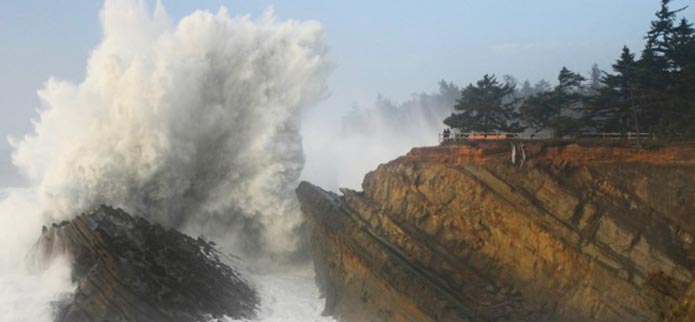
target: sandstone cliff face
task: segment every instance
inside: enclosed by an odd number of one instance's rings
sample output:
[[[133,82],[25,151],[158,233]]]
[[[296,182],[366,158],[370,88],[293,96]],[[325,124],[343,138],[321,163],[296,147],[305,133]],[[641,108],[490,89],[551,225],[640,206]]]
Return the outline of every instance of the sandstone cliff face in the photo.
[[[384,165],[365,177],[362,193],[344,189],[340,197],[303,182],[297,191],[308,221],[319,284],[327,298],[327,312],[349,321],[665,321],[671,309],[682,296],[691,280],[692,261],[689,256],[695,230],[695,148],[681,147],[642,149],[534,143],[526,143],[524,165],[511,163],[510,142],[487,142],[476,146],[446,146],[414,149],[407,155]]]
[[[683,295],[672,311],[668,320],[670,322],[690,322],[695,321],[695,283],[690,286],[685,295]]]
[[[73,280],[78,284],[74,296],[66,303],[60,303],[61,310],[56,318],[56,322],[192,322],[216,320],[226,316],[239,319],[253,317],[259,300],[255,290],[244,281],[238,273],[221,261],[220,255],[210,243],[200,239],[196,240],[173,230],[166,230],[160,226],[151,224],[141,218],[134,218],[120,210],[102,207],[93,212],[81,215],[71,221],[59,224],[45,230],[35,248],[35,255],[38,260],[60,253],[67,253],[73,260]]]

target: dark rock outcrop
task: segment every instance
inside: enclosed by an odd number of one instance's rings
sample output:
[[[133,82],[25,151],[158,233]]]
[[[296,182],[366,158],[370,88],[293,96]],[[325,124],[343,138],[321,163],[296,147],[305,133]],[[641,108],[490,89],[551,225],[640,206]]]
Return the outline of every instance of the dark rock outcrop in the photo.
[[[253,317],[259,300],[257,293],[237,272],[221,261],[220,256],[211,243],[200,239],[193,239],[174,230],[168,230],[158,225],[150,224],[144,218],[132,217],[121,210],[107,207],[101,208],[45,229],[35,248],[35,258],[45,258],[61,253],[67,253],[73,261],[73,280],[78,284],[74,296],[64,304],[56,318],[56,322],[191,322],[215,320],[226,316],[239,319]]]
[[[509,142],[486,142],[478,145],[450,146],[413,149],[408,155],[383,165],[365,177],[362,193],[344,189],[341,197],[305,182],[296,189],[308,226],[319,286],[327,299],[326,312],[346,321],[509,321],[608,322],[665,321],[691,281],[692,260],[689,256],[695,232],[695,147],[670,147],[646,149],[527,142],[524,150],[528,160],[512,164]],[[692,300],[680,306],[692,310]]]

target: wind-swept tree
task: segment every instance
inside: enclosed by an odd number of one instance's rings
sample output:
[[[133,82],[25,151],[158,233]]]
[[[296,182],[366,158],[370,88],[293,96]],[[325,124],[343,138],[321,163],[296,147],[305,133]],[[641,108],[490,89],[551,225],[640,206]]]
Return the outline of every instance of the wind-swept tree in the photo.
[[[672,70],[674,63],[669,54],[671,52],[675,28],[674,26],[677,20],[677,14],[685,9],[685,7],[676,10],[672,10],[668,7],[672,0],[662,0],[660,8],[655,14],[656,19],[651,22],[650,30],[647,32],[645,51],[647,51],[647,58],[651,60],[654,68],[661,69],[662,72]]]
[[[669,43],[671,31],[673,27],[673,23],[676,19],[676,15],[679,10],[670,10],[669,5],[672,0],[662,0],[659,10],[655,13],[656,19],[650,23],[650,29],[645,37],[647,40],[647,47],[652,48],[658,48],[657,52],[665,53]]]
[[[551,130],[556,135],[561,137],[568,134],[578,131],[583,125],[583,120],[581,116],[581,102],[583,98],[582,91],[582,83],[586,78],[563,67],[558,77],[559,84],[551,91],[540,93],[530,97],[520,106],[521,119],[527,124],[539,132],[543,130]]]
[[[505,77],[506,85],[500,85],[491,77],[487,76],[475,86],[467,87],[456,108],[464,112],[448,117],[447,123],[468,130],[507,129],[512,126],[519,128],[516,118],[518,113],[522,124],[537,131],[550,130],[560,137],[580,131],[629,132],[648,133],[669,139],[695,139],[695,28],[687,19],[678,17],[678,13],[688,7],[672,10],[669,6],[673,0],[661,0],[660,6],[645,37],[646,43],[638,58],[628,48],[624,48],[611,73],[602,72],[596,65],[592,66],[589,83],[584,86],[585,78],[563,67],[558,77],[559,84],[553,87],[546,81],[539,82],[533,86],[528,82],[520,83],[520,89],[513,94],[516,99],[510,99],[516,80],[511,77]]]
[[[581,92],[582,82],[586,80],[584,77],[577,73],[571,71],[565,67],[563,67],[560,72],[558,79],[559,84],[556,89],[565,94],[570,95],[577,94]]]
[[[514,86],[507,83],[503,84],[497,81],[494,75],[490,76],[486,74],[483,78],[477,82],[475,86],[472,83],[461,92],[461,97],[453,108],[460,113],[454,113],[445,119],[444,123],[450,127],[459,129],[464,132],[493,132],[497,131],[514,132],[522,130],[517,119],[517,114],[514,107],[518,100],[511,98],[515,90]]]
[[[679,108],[674,99],[674,90],[679,86],[676,77],[676,64],[674,54],[674,37],[676,30],[677,13],[685,9],[670,10],[669,5],[672,0],[662,0],[660,8],[655,14],[656,18],[651,22],[650,29],[645,37],[647,41],[639,61],[637,63],[636,76],[638,87],[634,96],[635,102],[639,107],[643,128],[649,132],[677,132],[671,121],[675,110]]]

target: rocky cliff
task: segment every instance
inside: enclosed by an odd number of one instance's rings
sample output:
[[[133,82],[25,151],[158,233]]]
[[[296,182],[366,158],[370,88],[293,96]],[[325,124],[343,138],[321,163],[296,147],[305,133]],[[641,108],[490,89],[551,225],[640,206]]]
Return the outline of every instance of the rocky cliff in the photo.
[[[225,317],[240,319],[253,318],[259,299],[255,290],[233,269],[221,260],[221,256],[210,243],[200,239],[193,239],[174,230],[167,230],[158,225],[149,224],[145,219],[133,217],[118,209],[103,207],[73,219],[45,229],[32,256],[40,262],[58,254],[67,254],[73,261],[73,279],[77,285],[74,296],[65,303],[58,304],[61,308],[55,322],[185,322],[216,321]]]
[[[695,147],[666,147],[645,149],[527,142],[523,148],[518,143],[513,163],[510,142],[485,142],[477,145],[447,146],[414,149],[405,156],[383,165],[365,177],[362,192],[342,189],[342,197],[305,182],[296,189],[308,224],[319,285],[327,299],[326,312],[347,321],[577,321],[665,321],[691,281],[692,260],[690,256],[695,230]],[[678,305],[686,308],[689,302]]]

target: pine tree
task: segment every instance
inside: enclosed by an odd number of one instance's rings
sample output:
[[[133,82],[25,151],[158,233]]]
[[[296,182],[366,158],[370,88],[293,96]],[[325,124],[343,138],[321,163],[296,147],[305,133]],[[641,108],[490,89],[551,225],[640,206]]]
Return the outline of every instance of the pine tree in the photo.
[[[658,132],[669,137],[683,139],[695,137],[695,91],[695,32],[692,25],[684,17],[677,26],[673,28],[671,37],[666,56],[671,65],[669,78],[671,82],[670,86],[664,90],[666,102],[657,127]]]
[[[654,132],[662,124],[664,115],[675,108],[669,94],[676,84],[673,74],[675,64],[672,58],[672,41],[674,34],[674,24],[677,18],[677,13],[685,9],[671,10],[669,6],[671,0],[662,0],[660,10],[655,13],[656,19],[651,22],[650,29],[645,38],[647,42],[640,58],[637,64],[636,77],[639,89],[635,92],[634,99],[640,110],[642,124],[647,131]]]
[[[673,63],[675,72],[682,72],[693,66],[695,63],[695,31],[692,24],[688,22],[688,19],[682,18],[678,26],[673,29],[672,43],[669,47],[667,55]]]
[[[503,75],[503,79],[504,83],[515,88],[518,84],[518,82],[516,78],[512,75],[506,74],[508,75]]]
[[[582,84],[585,79],[581,75],[563,67],[559,74],[558,79],[559,84],[551,91],[544,92],[531,96],[524,102],[520,108],[521,117],[523,121],[531,127],[535,129],[536,133],[547,129],[553,131],[555,135],[560,137],[577,132],[583,125],[583,119],[581,105],[584,96],[582,94]]]
[[[535,84],[534,85],[534,91],[537,93],[547,92],[552,90],[552,86],[551,83],[544,79],[542,79]]]
[[[598,94],[599,91],[602,86],[602,79],[603,73],[596,63],[592,65],[590,74],[589,83],[585,94],[590,96]]]
[[[555,103],[553,92],[541,92],[527,98],[521,105],[520,110],[521,118],[526,125],[533,129],[535,133],[537,133],[549,128],[555,118],[560,114]]]
[[[645,37],[646,43],[638,60],[626,46],[614,66],[611,74],[600,71],[597,65],[592,66],[589,85],[585,87],[583,77],[563,67],[558,78],[559,85],[552,87],[547,81],[541,81],[533,86],[525,81],[517,95],[525,98],[518,110],[523,123],[538,131],[550,129],[560,136],[586,129],[615,132],[655,133],[660,137],[675,139],[695,139],[695,27],[684,18],[678,20],[678,13],[685,9],[670,10],[671,0],[663,0]],[[449,121],[464,124],[466,116],[462,113],[450,117]],[[460,102],[465,113],[480,118],[482,114],[478,115]],[[508,98],[501,101],[503,106],[509,102]],[[463,92],[472,91],[472,85]]]
[[[536,93],[535,92],[535,91],[530,82],[531,81],[525,80],[522,84],[521,88],[519,90],[519,95],[522,99],[530,96]]]
[[[604,132],[639,132],[639,112],[638,107],[635,103],[636,79],[637,62],[635,60],[635,55],[625,46],[620,57],[612,67],[614,74],[605,73],[601,80],[602,85],[596,94],[587,100],[587,113],[593,127],[598,130]]]
[[[646,37],[647,41],[646,47],[654,51],[655,55],[661,57],[665,56],[669,49],[673,32],[674,24],[677,18],[677,13],[685,9],[683,8],[676,10],[670,10],[669,7],[671,0],[662,0],[660,9],[655,14],[657,19],[651,22],[651,27]]]
[[[673,77],[675,81],[675,86],[674,90],[676,95],[680,96],[684,95],[693,97],[691,94],[695,94],[695,31],[692,25],[684,17],[678,26],[674,28],[672,43],[670,50],[667,54],[673,62],[674,66]]]
[[[655,13],[656,19],[651,22],[650,30],[647,32],[645,50],[649,51],[648,55],[651,55],[657,65],[653,66],[669,72],[675,68],[673,59],[669,54],[672,50],[673,40],[675,29],[674,25],[677,20],[677,14],[688,7],[684,7],[676,10],[670,10],[669,5],[672,0],[662,0],[660,9]]]
[[[490,76],[486,74],[483,78],[477,82],[475,86],[471,84],[462,91],[461,96],[454,107],[459,113],[455,113],[445,119],[444,123],[453,128],[457,128],[464,132],[493,132],[497,131],[514,132],[521,130],[518,123],[516,113],[514,107],[516,100],[508,98],[515,92],[515,87],[508,84],[500,84],[496,79],[494,75]]]
[[[577,73],[571,71],[563,66],[558,77],[559,84],[557,89],[561,92],[565,94],[569,95],[580,94],[582,86],[582,82],[586,80],[584,77]]]

